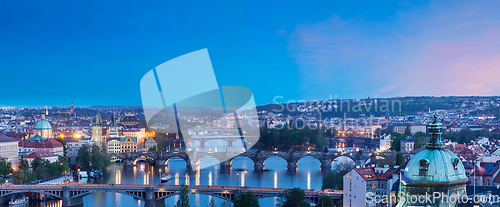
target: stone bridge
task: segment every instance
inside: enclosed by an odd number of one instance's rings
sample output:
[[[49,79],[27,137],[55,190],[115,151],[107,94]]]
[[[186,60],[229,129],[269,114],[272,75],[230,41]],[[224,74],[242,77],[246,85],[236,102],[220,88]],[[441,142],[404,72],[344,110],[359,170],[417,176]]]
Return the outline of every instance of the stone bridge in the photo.
[[[165,199],[179,194],[182,186],[176,185],[154,185],[150,186],[146,185],[120,184],[121,185],[98,184],[72,184],[67,186],[63,185],[13,185],[6,187],[0,189],[0,203],[7,203],[14,194],[25,193],[40,193],[57,199],[61,199],[63,207],[79,206],[83,205],[83,197],[90,194],[98,192],[110,192],[124,194],[145,201],[145,207],[150,207],[159,206],[165,203]],[[201,186],[196,185],[192,186],[186,186],[189,192],[193,194],[201,194],[213,196],[227,200],[232,202],[238,194],[252,191],[257,198],[274,197],[278,197],[282,196],[291,189],[279,188],[266,188],[246,187],[224,186]],[[319,199],[322,195],[328,195],[337,201],[342,199],[343,192],[341,191],[304,190],[307,201],[311,203],[318,203]]]
[[[221,168],[230,168],[234,159],[241,156],[250,158],[254,163],[254,170],[264,170],[264,162],[269,158],[275,156],[283,158],[287,163],[287,168],[290,170],[295,170],[297,166],[297,162],[302,158],[307,156],[316,158],[321,164],[321,169],[331,170],[332,162],[337,158],[343,156],[348,157],[354,161],[358,165],[362,165],[369,158],[371,153],[362,151],[354,152],[291,152],[267,151],[227,152],[201,152],[192,151],[188,152],[168,152],[126,153],[119,154],[114,156],[123,160],[128,165],[134,165],[140,162],[144,162],[161,166],[165,165],[171,159],[177,157],[186,161],[187,165],[187,169],[192,169],[193,166],[198,166],[201,159],[208,156],[213,157],[219,160]]]

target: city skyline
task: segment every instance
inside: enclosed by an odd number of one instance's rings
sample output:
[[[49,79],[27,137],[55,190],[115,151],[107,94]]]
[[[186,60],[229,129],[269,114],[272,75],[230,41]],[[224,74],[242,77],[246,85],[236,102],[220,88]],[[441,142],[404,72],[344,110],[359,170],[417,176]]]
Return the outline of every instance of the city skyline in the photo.
[[[275,3],[248,3],[234,2],[222,6],[202,3],[194,4],[175,2],[156,5],[125,3],[66,3],[50,5],[32,1],[29,7],[22,7],[12,2],[0,2],[0,23],[4,29],[0,33],[0,66],[5,77],[0,84],[2,88],[0,106],[63,106],[73,102],[78,106],[107,105],[141,106],[139,82],[143,74],[165,61],[207,47],[219,85],[240,85],[253,90],[257,105],[272,103],[275,96],[283,96],[285,100],[326,100],[332,95],[342,99],[351,98],[410,96],[499,95],[499,37],[494,35],[500,30],[499,14],[494,11],[498,2],[490,1],[480,5],[465,1],[457,3],[443,2],[318,2],[306,5],[299,2]]]

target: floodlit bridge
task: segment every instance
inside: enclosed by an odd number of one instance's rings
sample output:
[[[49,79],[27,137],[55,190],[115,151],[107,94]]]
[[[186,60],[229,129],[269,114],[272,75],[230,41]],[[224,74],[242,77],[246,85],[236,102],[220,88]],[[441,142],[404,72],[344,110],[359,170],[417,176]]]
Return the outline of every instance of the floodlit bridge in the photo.
[[[83,205],[83,197],[92,193],[105,192],[110,192],[124,194],[145,201],[145,207],[153,207],[165,202],[166,198],[180,194],[181,185],[142,185],[122,184],[118,185],[100,184],[72,184],[67,186],[63,185],[13,185],[0,188],[0,203],[7,203],[13,195],[21,193],[37,193],[46,195],[58,199],[62,199],[62,207],[79,206]],[[204,186],[192,185],[187,187],[188,191],[193,194],[201,194],[208,195],[224,199],[232,202],[239,193],[244,193],[250,191],[258,198],[275,197],[282,196],[291,189],[279,188],[237,187],[233,186]],[[326,195],[330,196],[335,200],[342,200],[343,191],[304,190],[307,201],[311,203],[318,203],[319,199],[322,195]]]
[[[331,169],[332,163],[336,158],[343,156],[352,159],[356,164],[361,165],[370,157],[371,153],[363,151],[351,152],[291,152],[269,151],[258,151],[236,152],[202,152],[190,151],[188,152],[167,152],[125,153],[114,155],[114,157],[119,158],[129,165],[134,165],[140,162],[144,162],[161,166],[165,165],[171,158],[180,158],[187,162],[187,169],[192,169],[193,165],[198,165],[200,160],[205,157],[213,157],[219,160],[221,168],[230,168],[233,160],[237,157],[249,157],[254,163],[254,170],[264,170],[264,163],[268,158],[276,156],[283,158],[287,163],[287,168],[291,170],[296,169],[298,160],[304,157],[315,157],[321,164],[321,169]]]

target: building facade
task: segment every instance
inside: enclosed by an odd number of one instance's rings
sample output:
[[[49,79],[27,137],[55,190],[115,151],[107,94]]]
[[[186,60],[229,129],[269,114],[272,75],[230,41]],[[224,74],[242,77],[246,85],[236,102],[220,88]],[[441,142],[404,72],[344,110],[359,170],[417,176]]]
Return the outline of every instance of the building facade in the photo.
[[[107,146],[107,150],[108,154],[116,154],[121,153],[121,145],[120,138],[109,138],[108,141]]]
[[[69,162],[73,163],[77,163],[76,158],[78,154],[79,149],[83,146],[86,145],[90,145],[90,139],[86,138],[81,138],[67,137],[63,139],[66,143],[67,147],[67,156],[69,160]]]
[[[121,137],[120,139],[120,143],[121,153],[132,152],[137,152],[137,138],[135,137]]]
[[[391,198],[391,186],[397,181],[398,177],[393,174],[396,169],[391,167],[385,166],[384,168],[380,167],[376,167],[354,168],[343,177],[343,207],[375,207],[392,206],[392,199],[387,199],[388,202],[383,203],[381,199],[385,196],[387,198]],[[378,196],[379,200],[375,200],[376,196]]]
[[[19,141],[15,139],[8,137],[4,135],[0,135],[0,157],[7,159],[7,162],[11,162],[12,166],[17,166],[19,162],[18,161],[18,145]]]
[[[144,150],[147,151],[151,148],[154,147],[158,146],[157,145],[157,143],[155,139],[156,138],[150,137],[148,137],[147,139],[146,137],[145,146]]]
[[[415,140],[415,138],[413,137],[405,137],[407,138],[403,138],[400,142],[400,151],[404,153],[409,153],[414,150]]]

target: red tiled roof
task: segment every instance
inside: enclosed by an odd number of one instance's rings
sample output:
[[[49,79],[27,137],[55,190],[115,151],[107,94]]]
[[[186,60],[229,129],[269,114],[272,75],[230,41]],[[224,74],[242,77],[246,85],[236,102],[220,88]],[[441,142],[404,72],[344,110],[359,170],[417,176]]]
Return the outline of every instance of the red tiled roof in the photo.
[[[40,153],[38,152],[33,152],[31,153],[26,156],[23,157],[26,158],[37,158],[35,157],[43,158],[54,157],[58,157],[58,155],[53,153],[47,152]]]

